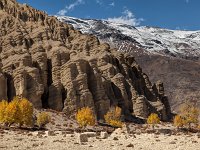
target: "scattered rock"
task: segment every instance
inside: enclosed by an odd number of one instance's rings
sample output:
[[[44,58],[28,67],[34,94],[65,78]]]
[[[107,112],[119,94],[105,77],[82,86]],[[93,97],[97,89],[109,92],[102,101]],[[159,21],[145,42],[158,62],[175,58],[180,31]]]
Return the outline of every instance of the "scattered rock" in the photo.
[[[34,134],[31,133],[27,134],[27,136],[34,136],[32,135]]]
[[[113,140],[118,140],[118,138],[116,137],[114,137]]]
[[[88,138],[87,134],[81,133],[82,134],[79,133],[77,137],[77,142],[80,143],[84,142],[88,142]]]
[[[176,142],[174,141],[172,141],[168,144],[176,144]]]
[[[164,134],[171,134],[172,133],[171,129],[158,129],[158,132]]]
[[[46,134],[45,133],[44,131],[38,131],[37,136],[41,136]]]
[[[36,143],[35,142],[32,146],[32,147],[36,147],[40,145]]]
[[[101,132],[100,134],[100,138],[105,139],[109,137],[107,136],[109,136],[107,132]]]
[[[96,137],[98,135],[94,132],[85,132],[82,134],[86,134],[88,138],[89,137]]]
[[[134,145],[130,143],[131,144],[129,144],[125,147],[134,147]]]
[[[48,136],[55,136],[56,135],[54,131],[48,131]]]

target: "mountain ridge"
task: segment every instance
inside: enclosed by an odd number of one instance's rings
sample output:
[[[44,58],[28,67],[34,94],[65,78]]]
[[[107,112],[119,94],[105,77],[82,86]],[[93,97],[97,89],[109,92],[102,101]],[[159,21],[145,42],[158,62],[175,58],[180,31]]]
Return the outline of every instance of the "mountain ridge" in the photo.
[[[87,34],[93,34],[97,36],[100,40],[104,42],[108,42],[111,46],[116,48],[120,51],[126,53],[132,54],[140,65],[154,83],[155,82],[160,79],[164,82],[166,92],[169,97],[170,103],[172,106],[172,110],[178,111],[179,105],[188,100],[197,103],[200,108],[200,103],[199,99],[200,95],[200,65],[199,61],[200,51],[200,31],[180,31],[164,29],[160,28],[144,27],[134,27],[129,25],[110,22],[106,20],[88,19],[80,19],[72,17],[62,17],[56,16],[61,21],[68,23],[72,25],[77,29]]]

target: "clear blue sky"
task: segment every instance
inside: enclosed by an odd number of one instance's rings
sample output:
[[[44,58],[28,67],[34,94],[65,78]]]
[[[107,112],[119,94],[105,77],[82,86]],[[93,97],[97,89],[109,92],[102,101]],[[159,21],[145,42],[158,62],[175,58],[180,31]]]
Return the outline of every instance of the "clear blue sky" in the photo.
[[[171,29],[192,30],[200,30],[200,0],[16,0],[21,3],[26,3],[40,10],[46,11],[49,15],[55,15],[60,14],[74,17],[85,18],[102,19],[106,19],[110,18],[110,20],[127,22],[129,24],[141,26],[154,26]]]

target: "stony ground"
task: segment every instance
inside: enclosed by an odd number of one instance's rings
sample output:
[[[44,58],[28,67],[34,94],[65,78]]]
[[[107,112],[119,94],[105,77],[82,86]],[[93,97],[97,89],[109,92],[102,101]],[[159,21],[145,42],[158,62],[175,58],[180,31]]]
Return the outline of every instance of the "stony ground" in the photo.
[[[9,129],[0,128],[0,150],[25,150],[29,149],[40,150],[88,150],[124,150],[128,149],[141,150],[200,150],[200,133],[177,132],[175,128],[169,123],[163,123],[155,127],[156,132],[152,133],[152,129],[146,125],[141,125],[130,123],[121,129],[115,129],[107,127],[102,127],[98,126],[91,128],[86,128],[87,132],[78,133],[76,132],[80,132],[80,129],[75,121],[69,119],[62,113],[48,111],[52,119],[50,123],[46,127],[47,130],[34,131],[25,129],[18,129],[13,127]],[[80,135],[85,135],[89,137],[87,142],[80,142]],[[109,133],[108,136],[102,137],[102,131],[106,131]],[[97,132],[90,132],[95,131]]]
[[[98,150],[111,150],[109,149],[118,150],[128,149],[143,150],[168,150],[166,149],[173,150],[200,150],[200,137],[196,134],[185,135],[183,134],[178,135],[158,134],[153,133],[149,134],[148,133],[134,134],[129,134],[121,133],[119,134],[114,132],[105,139],[101,139],[101,137],[97,135],[92,137],[88,138],[88,142],[80,143],[79,138],[79,133],[72,133],[68,132],[56,131],[52,133],[48,131],[42,131],[24,132],[20,130],[18,131],[2,130],[0,136],[0,149],[3,150],[17,149],[20,150],[34,149],[39,150],[54,150],[52,149],[61,150],[78,150],[85,149]]]

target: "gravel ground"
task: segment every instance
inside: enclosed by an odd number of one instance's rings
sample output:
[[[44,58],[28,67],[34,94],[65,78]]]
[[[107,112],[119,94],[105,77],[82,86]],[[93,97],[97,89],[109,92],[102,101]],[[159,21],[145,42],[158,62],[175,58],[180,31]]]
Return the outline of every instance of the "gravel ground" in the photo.
[[[83,143],[79,143],[77,139],[78,139],[78,133],[66,133],[59,131],[55,131],[53,134],[55,135],[48,135],[48,131],[42,131],[44,132],[38,131],[30,132],[18,131],[2,130],[0,134],[0,150],[25,150],[29,149],[40,150],[83,150],[81,149],[88,150],[124,150],[128,149],[141,150],[200,150],[200,137],[197,136],[197,134],[183,135],[185,134],[178,135],[150,134],[146,133],[136,134],[128,134],[124,133],[118,134],[112,133],[109,137],[105,139],[101,139],[97,136],[89,138],[88,142]]]

